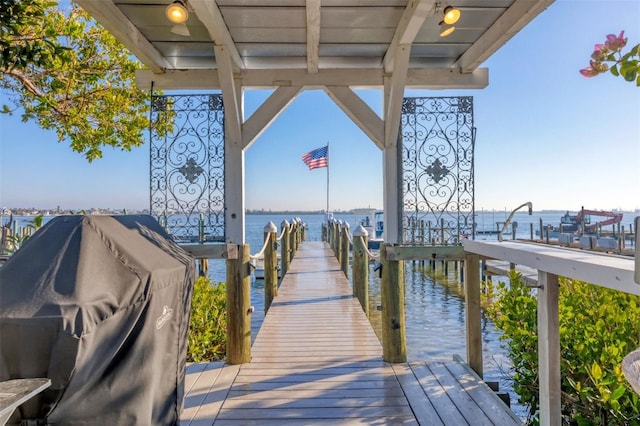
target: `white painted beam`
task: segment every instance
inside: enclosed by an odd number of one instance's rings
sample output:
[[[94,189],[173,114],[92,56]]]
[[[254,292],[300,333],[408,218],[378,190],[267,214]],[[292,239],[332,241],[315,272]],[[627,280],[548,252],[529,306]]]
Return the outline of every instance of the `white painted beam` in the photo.
[[[562,425],[561,400],[561,359],[559,329],[559,314],[558,305],[559,287],[557,275],[539,271],[538,282],[540,286],[537,297],[538,311],[537,317],[538,335],[538,354],[539,376],[540,425]]]
[[[225,46],[215,46],[215,52],[218,64],[218,74],[220,82],[220,88],[222,92],[225,114],[225,120],[227,132],[231,132],[230,136],[235,143],[242,144],[241,129],[242,120],[241,113],[241,108],[240,104],[241,98],[236,88],[236,84],[233,72],[232,60]]]
[[[96,0],[76,0],[79,5],[97,21],[154,73],[162,73],[166,68],[171,68],[171,64],[165,58],[146,38],[137,28],[120,10],[112,1]]]
[[[383,239],[385,243],[395,244],[400,243],[400,229],[402,217],[401,214],[402,207],[400,181],[401,183],[400,169],[400,164],[401,158],[399,155],[397,143],[391,146],[387,145],[383,151],[383,196],[384,222]]]
[[[553,0],[516,0],[494,23],[491,27],[487,29],[479,39],[462,54],[460,58],[454,63],[453,67],[458,68],[463,72],[470,72],[474,70],[501,47],[519,31],[528,24],[539,14],[555,1]]]
[[[489,73],[488,68],[477,68],[471,72],[463,73],[458,69],[446,69],[448,70],[429,68],[422,68],[418,69],[408,69],[407,80],[405,84],[405,88],[412,89],[439,90],[437,89],[482,89],[488,86],[489,82]]]
[[[319,52],[320,37],[321,17],[320,9],[321,7],[321,0],[306,0],[307,48],[307,69],[309,73],[314,74],[318,72]]]
[[[276,88],[282,86],[300,86],[306,88],[322,89],[326,86],[347,86],[353,89],[362,88],[383,88],[385,73],[381,68],[357,68],[355,69],[320,69],[317,74],[311,74],[304,70],[280,69],[258,70],[254,69],[241,71],[240,76],[244,89],[253,89]],[[480,67],[471,73],[464,73],[449,68],[417,69],[409,68],[407,72],[405,88],[410,89],[477,89],[486,87],[488,83],[488,70]],[[220,81],[217,70],[213,69],[205,70],[168,70],[162,74],[156,74],[148,70],[136,70],[136,85],[141,88],[149,88],[152,80],[156,89],[163,90],[211,90],[220,89]]]
[[[401,109],[404,95],[405,85],[407,78],[407,70],[411,45],[401,45],[396,51],[396,56],[394,62],[394,71],[390,78],[385,78],[384,93],[384,111],[385,133],[385,146],[395,145],[397,141],[401,116]]]
[[[329,96],[351,119],[381,150],[384,149],[384,122],[363,100],[348,87],[344,86],[326,86],[325,91]]]
[[[634,282],[634,261],[632,257],[614,256],[585,251],[554,247],[546,245],[508,241],[498,242],[494,241],[463,240],[463,246],[465,251],[474,253],[495,259],[503,260],[561,276],[587,282],[631,294],[640,295],[640,285]]]
[[[242,89],[240,83],[234,79],[232,61],[224,46],[215,46],[215,52],[218,63],[218,72],[223,99],[225,119],[225,234],[227,243],[244,244],[245,238],[245,200],[244,169],[244,153],[242,143]]]
[[[205,26],[216,46],[224,46],[228,55],[232,59],[234,72],[236,72],[245,67],[243,61],[231,36],[216,2],[209,0],[189,0],[189,4],[193,9],[198,18]],[[217,54],[216,55],[216,61],[218,61]]]
[[[303,89],[299,86],[285,86],[277,88],[256,111],[246,121],[242,127],[242,135],[243,139],[242,146],[243,150],[247,150],[250,146],[259,136],[287,107],[297,96]]]
[[[383,59],[383,65],[386,72],[391,73],[394,69],[394,64],[398,47],[402,45],[411,45],[424,23],[428,16],[432,16],[435,10],[435,0],[411,0],[408,3],[398,24],[393,38]]]

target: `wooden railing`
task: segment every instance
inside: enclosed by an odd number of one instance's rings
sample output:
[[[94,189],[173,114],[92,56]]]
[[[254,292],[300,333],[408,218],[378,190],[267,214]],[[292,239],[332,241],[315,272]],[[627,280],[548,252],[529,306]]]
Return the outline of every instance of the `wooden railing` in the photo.
[[[238,364],[250,362],[251,358],[251,314],[253,310],[250,299],[251,254],[249,244],[200,244],[180,245],[196,259],[205,262],[209,259],[226,259],[227,323],[227,351],[225,361],[229,364]],[[306,237],[305,225],[298,219],[294,219],[291,224],[286,220],[281,223],[281,237],[276,237],[277,229],[273,223],[269,222],[264,229],[265,243],[261,252],[264,256],[265,278],[265,309],[268,309],[277,293],[278,282],[277,263],[277,241],[280,241],[280,254],[282,266],[282,277],[288,269],[291,261],[300,244]]]
[[[539,244],[510,241],[496,242],[464,240],[462,245],[446,246],[410,246],[381,244],[380,259],[382,266],[381,286],[383,358],[388,362],[406,362],[406,344],[404,310],[404,280],[402,262],[409,260],[426,260],[461,261],[464,266],[464,277],[467,355],[467,363],[479,376],[483,377],[480,293],[481,260],[494,259],[508,262],[513,266],[520,265],[537,270],[538,344],[540,423],[547,425],[561,425],[561,387],[558,295],[559,291],[558,277],[562,276],[640,296],[640,284],[634,278],[635,261],[630,257],[604,255],[581,250],[575,250]],[[368,286],[368,276],[362,270],[368,263],[366,251],[366,231],[359,229],[354,232],[353,245],[353,283],[354,293],[364,307],[368,296],[361,288]],[[337,256],[349,256],[341,249],[350,245],[342,229],[349,230],[341,222],[332,221],[323,231]]]

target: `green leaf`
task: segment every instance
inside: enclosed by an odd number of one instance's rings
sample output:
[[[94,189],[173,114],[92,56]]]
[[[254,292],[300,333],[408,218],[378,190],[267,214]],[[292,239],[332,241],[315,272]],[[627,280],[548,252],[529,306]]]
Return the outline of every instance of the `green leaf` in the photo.
[[[615,76],[619,76],[618,67],[617,69],[617,65],[618,64],[614,65],[610,68],[610,72]]]
[[[624,394],[626,390],[624,387],[625,386],[619,386],[612,394],[610,397],[610,400],[617,400]]]

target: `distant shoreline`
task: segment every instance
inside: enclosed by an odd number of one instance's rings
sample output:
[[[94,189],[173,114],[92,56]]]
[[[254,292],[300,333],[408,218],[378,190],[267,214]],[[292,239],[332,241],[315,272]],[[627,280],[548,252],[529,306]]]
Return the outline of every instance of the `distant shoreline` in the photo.
[[[148,210],[130,210],[125,213],[125,209],[114,209],[66,210],[58,212],[44,209],[39,209],[5,208],[0,214],[1,217],[7,217],[11,215],[23,217],[33,217],[38,215],[42,215],[46,217],[52,217],[64,215],[85,214],[111,215],[130,214],[149,214]],[[308,215],[325,215],[325,210],[314,210],[310,211],[302,210],[247,210],[245,215],[265,216],[272,215],[285,216]],[[559,209],[546,209],[544,210],[534,210],[532,214],[553,214],[562,215],[568,212],[572,213],[579,212],[580,209],[575,210]],[[476,214],[487,213],[503,213],[507,210],[501,209],[480,209],[475,211]],[[362,210],[360,209],[352,210],[335,210],[330,212],[335,215],[356,214],[355,210]],[[640,209],[632,210],[624,210],[617,209],[609,211],[636,215],[640,215]],[[595,209],[593,210],[608,211],[601,209]],[[374,211],[379,209],[370,209]]]

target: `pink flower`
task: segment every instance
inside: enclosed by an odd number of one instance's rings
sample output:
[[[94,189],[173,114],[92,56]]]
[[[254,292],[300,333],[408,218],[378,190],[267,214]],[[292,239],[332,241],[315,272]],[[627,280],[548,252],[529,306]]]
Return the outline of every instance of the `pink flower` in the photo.
[[[584,77],[590,78],[598,75],[599,73],[598,71],[591,67],[586,67],[588,68],[581,69],[580,72]]]
[[[594,45],[594,50],[591,56],[591,58],[597,61],[601,61],[602,60],[606,57],[607,51],[607,47],[603,44],[598,44]]]
[[[625,46],[627,42],[627,38],[624,38],[624,29],[617,37],[613,34],[607,35],[607,39],[605,43],[605,48],[612,51],[617,51],[621,49]]]
[[[583,76],[588,78],[596,76],[601,73],[606,72],[609,68],[607,64],[596,61],[590,60],[590,66],[586,68],[580,70],[580,72]]]

